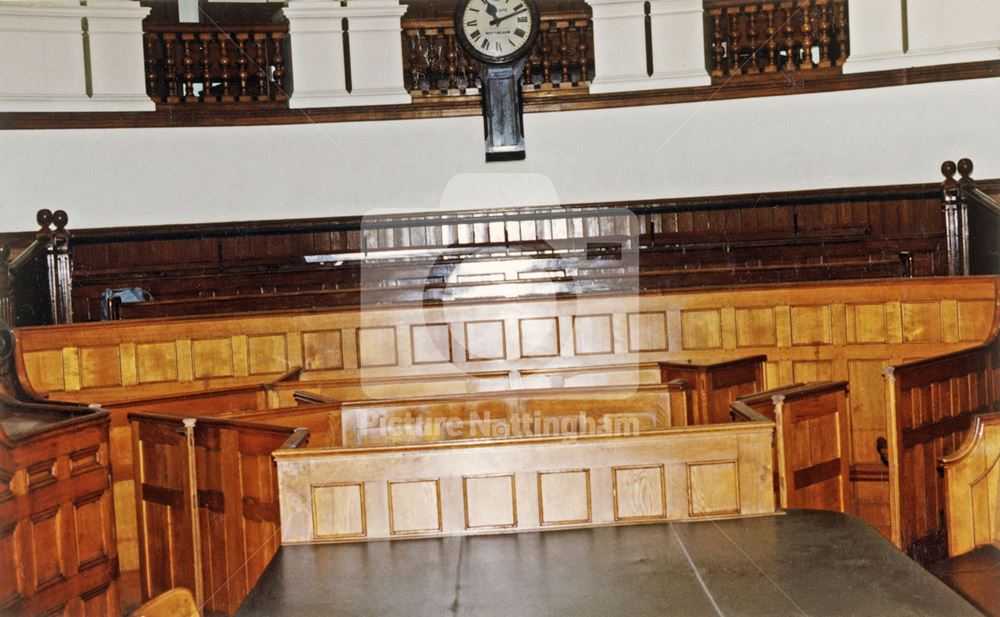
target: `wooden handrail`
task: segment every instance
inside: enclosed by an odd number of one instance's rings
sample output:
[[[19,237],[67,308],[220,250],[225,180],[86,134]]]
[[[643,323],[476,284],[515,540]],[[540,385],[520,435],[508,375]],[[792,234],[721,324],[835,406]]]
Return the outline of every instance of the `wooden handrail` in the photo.
[[[774,422],[755,410],[742,401],[738,400],[730,403],[731,414],[735,422]]]
[[[288,32],[289,27],[287,22],[282,22],[262,24],[221,24],[213,23],[209,24],[191,23],[151,23],[143,22],[142,27],[143,31],[149,33],[220,33],[253,32],[267,33],[280,32]]]
[[[296,449],[304,447],[306,445],[310,435],[309,430],[303,427],[300,427],[295,429],[285,442],[281,445],[279,449]]]

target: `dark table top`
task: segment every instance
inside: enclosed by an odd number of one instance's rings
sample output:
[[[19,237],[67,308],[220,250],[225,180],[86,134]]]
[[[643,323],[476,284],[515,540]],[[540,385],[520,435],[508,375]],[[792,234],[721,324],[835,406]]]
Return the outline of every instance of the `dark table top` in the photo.
[[[594,615],[881,615],[978,615],[972,606],[855,517],[829,512],[794,510],[784,515],[691,523],[670,523],[500,535],[282,547],[237,615],[244,616],[452,615],[581,616]]]

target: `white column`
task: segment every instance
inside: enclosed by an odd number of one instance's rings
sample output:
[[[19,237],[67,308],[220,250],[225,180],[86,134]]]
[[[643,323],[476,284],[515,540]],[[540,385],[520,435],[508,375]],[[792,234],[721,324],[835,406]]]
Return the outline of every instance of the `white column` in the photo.
[[[849,0],[848,5],[849,22],[850,54],[843,67],[844,74],[901,68],[906,66],[903,15],[904,0]]]
[[[349,104],[344,102],[348,95],[345,78],[345,59],[343,51],[342,25],[343,11],[338,2],[327,0],[289,0],[287,7],[282,10],[289,23],[289,32],[293,89],[289,104],[293,108],[324,107]]]
[[[908,38],[909,47],[906,54],[909,66],[922,66],[994,60],[1000,59],[1000,0],[949,0],[945,3],[938,0],[907,0]],[[851,17],[853,29],[853,13]]]
[[[117,111],[132,110],[138,111],[155,109],[155,105],[146,92],[144,52],[142,21],[150,12],[150,8],[142,7],[135,0],[88,0],[86,9],[91,83],[91,109],[113,110]]]
[[[374,105],[407,104],[411,102],[411,95],[405,90],[402,55],[401,18],[408,7],[399,4],[398,0],[349,0],[347,4],[352,89],[350,96],[352,105]]]
[[[647,72],[646,60],[644,3],[640,0],[585,0],[591,5],[594,37],[595,76],[589,87],[591,93],[614,92],[647,89],[650,78]]]
[[[396,0],[348,0],[343,7],[338,0],[290,0],[283,12],[289,21],[293,90],[289,105],[294,108],[392,104],[409,103],[411,99],[403,84],[401,29],[400,19],[406,8]],[[347,18],[350,47],[351,92],[347,92],[342,21]]]
[[[711,78],[706,67],[705,19],[702,0],[650,0],[652,58],[653,62],[652,88],[678,88],[711,85]]]
[[[849,0],[850,55],[843,68],[845,73],[851,73],[1000,59],[1000,2],[994,0]]]
[[[50,0],[44,3],[32,2],[0,2],[0,75],[0,111],[86,111],[90,106],[87,89],[82,28],[84,9],[77,0]]]

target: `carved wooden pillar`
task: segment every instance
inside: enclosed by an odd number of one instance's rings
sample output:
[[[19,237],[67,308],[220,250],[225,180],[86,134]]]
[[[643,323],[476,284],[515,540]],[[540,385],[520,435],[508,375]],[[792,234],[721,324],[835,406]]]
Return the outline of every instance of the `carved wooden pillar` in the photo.
[[[967,158],[961,158],[957,164],[957,169],[961,177],[959,181],[958,204],[958,209],[957,213],[960,232],[959,243],[961,254],[962,274],[966,275],[970,273],[969,223],[968,218],[968,203],[966,194],[976,188],[975,182],[971,177],[974,167],[972,161]]]
[[[36,239],[46,243],[46,258],[49,298],[52,323],[72,323],[72,285],[71,276],[72,270],[69,241],[69,233],[65,228],[69,218],[65,211],[57,210],[54,214],[46,208],[38,211],[36,219],[41,228],[36,235]]]
[[[945,178],[942,184],[942,208],[944,212],[948,263],[948,275],[953,276],[963,274],[962,240],[963,232],[961,221],[959,204],[960,200],[960,184],[954,177],[958,166],[952,161],[947,161],[942,164],[941,170]]]

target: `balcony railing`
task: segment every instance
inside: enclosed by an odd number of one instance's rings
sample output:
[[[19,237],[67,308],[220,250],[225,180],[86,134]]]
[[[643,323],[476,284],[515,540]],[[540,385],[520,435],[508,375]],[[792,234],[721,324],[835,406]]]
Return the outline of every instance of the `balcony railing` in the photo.
[[[456,38],[453,17],[402,20],[403,42],[404,80],[407,89],[414,97],[433,96],[459,96],[478,92],[478,62],[464,53]],[[593,30],[588,10],[541,14],[540,34],[525,61],[523,84],[524,91],[532,91],[580,89],[585,90],[594,74],[593,63]]]
[[[288,23],[241,25],[221,29],[215,24],[144,24],[144,34],[147,92],[158,104],[174,105],[208,103],[280,102],[289,99],[286,85],[288,68],[286,64],[288,32]]]
[[[792,0],[769,2],[749,2],[745,0],[711,0],[704,3],[708,16],[706,32],[710,68],[712,77],[724,77],[840,67],[848,57],[848,20],[846,0]]]

